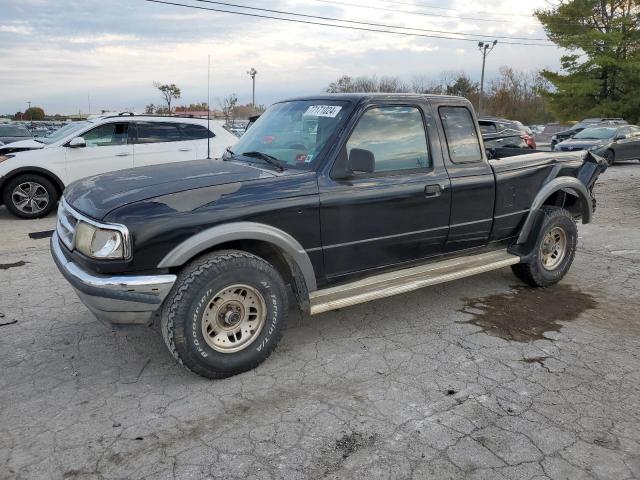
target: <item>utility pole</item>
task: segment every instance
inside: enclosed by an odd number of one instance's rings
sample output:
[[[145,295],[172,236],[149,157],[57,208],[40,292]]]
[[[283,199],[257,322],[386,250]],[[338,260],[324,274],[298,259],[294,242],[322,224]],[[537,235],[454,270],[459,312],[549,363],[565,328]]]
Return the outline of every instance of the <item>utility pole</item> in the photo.
[[[28,110],[27,110],[29,113],[29,119],[31,123],[33,122],[32,118],[31,105],[32,102],[31,101],[27,101],[28,106]]]
[[[252,79],[253,86],[252,93],[252,105],[255,111],[255,78],[258,72],[254,69],[256,68],[251,68],[247,73]]]
[[[480,95],[478,105],[478,115],[481,116],[483,109],[484,85],[485,71],[486,59],[487,57],[495,47],[499,41],[495,40],[491,43],[482,41],[478,43],[478,47],[482,55],[482,71],[481,76]]]

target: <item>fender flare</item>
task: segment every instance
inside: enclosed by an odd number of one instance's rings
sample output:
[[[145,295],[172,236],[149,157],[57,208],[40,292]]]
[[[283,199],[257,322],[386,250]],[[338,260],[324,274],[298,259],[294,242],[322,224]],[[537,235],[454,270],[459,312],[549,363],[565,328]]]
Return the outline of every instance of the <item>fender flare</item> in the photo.
[[[591,196],[585,185],[581,181],[576,178],[570,177],[561,177],[553,180],[543,186],[536,196],[533,202],[529,213],[517,240],[516,244],[523,244],[527,241],[535,222],[537,214],[544,203],[551,195],[559,191],[564,191],[577,196],[580,202],[582,213],[582,222],[586,224],[591,222],[593,213]]]
[[[296,239],[289,234],[279,229],[269,225],[253,222],[235,222],[220,225],[204,230],[184,241],[172,249],[158,264],[158,268],[180,267],[199,254],[218,245],[232,241],[245,240],[257,240],[272,244],[288,256],[298,267],[306,284],[307,291],[311,292],[317,289],[315,274],[312,264],[305,250]]]
[[[7,181],[20,174],[29,173],[33,173],[42,175],[50,178],[59,189],[61,193],[65,190],[65,185],[59,177],[49,170],[39,167],[24,166],[12,170],[0,178],[0,190]]]

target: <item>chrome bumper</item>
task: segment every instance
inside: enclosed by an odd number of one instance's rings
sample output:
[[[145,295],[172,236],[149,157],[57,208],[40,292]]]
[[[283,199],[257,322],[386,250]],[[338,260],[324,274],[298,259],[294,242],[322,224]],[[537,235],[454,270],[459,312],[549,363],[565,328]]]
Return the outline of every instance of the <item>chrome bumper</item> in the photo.
[[[80,299],[91,312],[101,321],[109,324],[120,325],[145,324],[149,322],[152,316],[161,306],[176,280],[176,275],[168,274],[164,275],[116,276],[102,275],[90,273],[82,269],[75,263],[67,259],[63,253],[57,233],[53,234],[51,241],[51,252],[57,267],[65,278],[72,285]]]

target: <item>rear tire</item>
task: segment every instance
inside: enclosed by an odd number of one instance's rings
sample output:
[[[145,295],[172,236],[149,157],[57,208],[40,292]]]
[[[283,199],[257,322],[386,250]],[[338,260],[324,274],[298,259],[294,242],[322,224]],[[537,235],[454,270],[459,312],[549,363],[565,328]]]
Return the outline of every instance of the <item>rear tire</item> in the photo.
[[[543,206],[539,214],[543,216],[538,223],[539,227],[536,240],[532,248],[532,253],[528,262],[511,266],[512,270],[518,278],[531,286],[538,287],[547,287],[557,283],[566,275],[574,259],[577,246],[578,231],[575,221],[570,213],[564,209],[557,207]]]
[[[43,217],[50,213],[56,205],[58,201],[58,193],[53,183],[43,176],[34,174],[23,174],[16,177],[8,182],[5,186],[3,193],[3,202],[11,213],[20,218],[31,219]]]
[[[225,250],[206,255],[187,265],[180,274],[164,305],[161,320],[161,331],[168,349],[178,361],[194,373],[210,379],[220,379],[251,370],[268,358],[280,338],[287,311],[287,292],[284,282],[274,267],[260,257],[239,250]]]

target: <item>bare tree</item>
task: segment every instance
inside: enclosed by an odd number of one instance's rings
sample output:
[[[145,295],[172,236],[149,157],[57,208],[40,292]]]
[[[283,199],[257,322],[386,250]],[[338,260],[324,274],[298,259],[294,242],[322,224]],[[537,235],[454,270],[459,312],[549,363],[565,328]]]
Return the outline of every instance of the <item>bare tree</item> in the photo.
[[[156,110],[156,106],[153,104],[147,104],[145,108],[145,114],[154,114]]]
[[[329,93],[359,93],[372,92],[395,93],[405,93],[411,90],[407,84],[397,77],[384,77],[378,78],[377,76],[365,77],[364,76],[355,78],[345,75],[334,82],[330,83],[326,90]]]
[[[232,121],[234,116],[236,106],[238,102],[237,94],[233,93],[219,101],[220,107],[223,113],[225,120],[225,124],[229,124],[231,119]]]
[[[171,104],[173,100],[181,98],[181,89],[174,84],[162,84],[159,82],[153,82],[153,86],[158,89],[167,105],[167,109],[169,114],[171,114]]]

